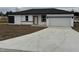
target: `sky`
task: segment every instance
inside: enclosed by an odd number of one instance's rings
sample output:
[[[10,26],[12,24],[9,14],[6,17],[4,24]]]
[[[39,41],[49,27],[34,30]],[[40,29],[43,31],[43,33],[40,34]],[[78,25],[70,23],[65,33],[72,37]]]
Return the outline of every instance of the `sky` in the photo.
[[[16,7],[0,7],[0,12],[6,13],[7,11],[11,11],[15,12],[16,11]]]
[[[54,7],[55,8],[65,10],[70,11],[75,10],[73,11],[79,12],[79,7]],[[25,8],[27,7],[23,7],[18,9],[23,10],[34,8],[34,7],[31,7]],[[45,7],[35,7],[36,8],[47,8]],[[52,8],[52,7],[46,7],[48,8]]]
[[[13,12],[25,10],[38,8],[46,8],[46,7],[0,7],[0,12],[6,13],[8,11],[13,11]],[[65,10],[70,11],[74,10],[75,12],[79,12],[79,7],[53,7],[55,8]],[[47,9],[48,8],[50,7],[47,7]],[[50,8],[52,8],[51,6]]]

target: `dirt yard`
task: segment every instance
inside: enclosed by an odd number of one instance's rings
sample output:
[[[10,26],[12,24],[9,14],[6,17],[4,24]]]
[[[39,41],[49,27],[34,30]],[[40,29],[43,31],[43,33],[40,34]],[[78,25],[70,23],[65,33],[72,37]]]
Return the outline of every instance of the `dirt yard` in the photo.
[[[15,37],[22,36],[23,35],[32,33],[43,29],[47,27],[39,27],[27,25],[12,25],[4,24],[0,24],[0,41],[4,40]]]
[[[74,25],[74,27],[72,27],[73,29],[79,32],[79,22],[75,22]]]

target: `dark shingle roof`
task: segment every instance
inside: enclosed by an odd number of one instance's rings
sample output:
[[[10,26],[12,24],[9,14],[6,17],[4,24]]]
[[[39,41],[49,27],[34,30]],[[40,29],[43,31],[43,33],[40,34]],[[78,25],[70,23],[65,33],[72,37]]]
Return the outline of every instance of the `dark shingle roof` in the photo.
[[[10,13],[7,14],[14,15],[19,15],[32,14],[72,14],[72,12],[67,11],[58,9],[52,8],[48,8],[44,9],[32,9],[23,11]]]

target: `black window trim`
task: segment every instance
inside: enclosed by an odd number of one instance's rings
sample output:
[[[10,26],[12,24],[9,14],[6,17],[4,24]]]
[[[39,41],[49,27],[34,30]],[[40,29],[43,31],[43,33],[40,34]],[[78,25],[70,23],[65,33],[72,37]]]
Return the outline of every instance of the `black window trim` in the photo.
[[[28,22],[29,20],[27,14],[25,17],[25,21]]]
[[[43,22],[47,22],[46,21],[46,15],[43,15],[41,17],[41,21]],[[43,17],[44,16],[45,16],[45,18]]]

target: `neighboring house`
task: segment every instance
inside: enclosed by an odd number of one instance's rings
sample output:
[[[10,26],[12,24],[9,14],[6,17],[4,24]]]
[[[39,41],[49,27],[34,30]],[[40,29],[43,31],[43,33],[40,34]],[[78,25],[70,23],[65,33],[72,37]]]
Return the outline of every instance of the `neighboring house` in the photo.
[[[63,10],[61,10],[53,8],[45,8],[47,9],[43,8],[45,9],[32,9],[18,12],[8,13],[8,15],[9,21],[8,19],[9,23],[18,24],[26,24],[33,25],[46,26],[50,27],[53,26],[66,26],[73,27],[74,23],[73,24],[74,20],[74,17],[73,19],[74,14],[71,12]]]

